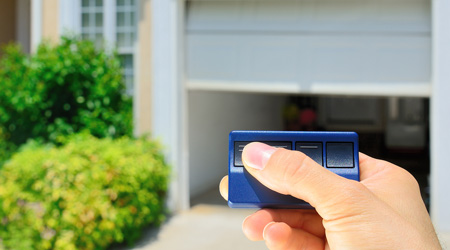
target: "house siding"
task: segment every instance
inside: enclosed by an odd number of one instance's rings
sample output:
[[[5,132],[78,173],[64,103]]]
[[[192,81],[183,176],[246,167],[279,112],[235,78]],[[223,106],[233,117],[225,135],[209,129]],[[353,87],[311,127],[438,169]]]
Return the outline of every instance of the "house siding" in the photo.
[[[3,45],[8,43],[14,41],[16,37],[16,4],[14,0],[4,0],[0,1],[0,46],[4,46]],[[0,50],[0,57],[2,52]]]
[[[59,0],[46,0],[42,2],[42,39],[50,41],[56,43],[59,41]]]
[[[152,103],[151,99],[152,91],[152,59],[151,61],[152,54],[151,49],[152,51],[151,16],[151,0],[141,0],[140,2],[137,25],[138,25],[137,47],[136,60],[136,78],[134,96],[134,104],[135,132],[138,135],[146,134],[151,132],[152,124]]]

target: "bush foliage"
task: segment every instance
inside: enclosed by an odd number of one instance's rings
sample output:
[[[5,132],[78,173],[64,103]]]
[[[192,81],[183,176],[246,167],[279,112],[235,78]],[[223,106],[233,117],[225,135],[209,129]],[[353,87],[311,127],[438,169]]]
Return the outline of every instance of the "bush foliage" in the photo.
[[[159,146],[154,142],[141,139],[132,139],[132,101],[125,93],[121,67],[117,55],[95,47],[92,42],[63,37],[58,45],[41,44],[35,54],[25,55],[17,44],[6,47],[0,62],[0,249],[104,249],[113,242],[132,242],[138,237],[141,227],[151,224],[159,224],[163,219],[164,199],[167,188],[169,170],[162,157]]]
[[[30,138],[39,139],[45,142],[57,142],[60,137],[87,129],[91,134],[97,137],[118,137],[132,134],[132,110],[131,99],[125,95],[125,89],[123,81],[121,65],[116,54],[96,48],[93,42],[63,37],[58,45],[54,46],[45,43],[39,46],[36,53],[30,56],[23,53],[18,45],[10,45],[5,48],[0,64],[0,140],[7,141],[10,145],[0,143],[0,149],[17,147],[26,142]]]
[[[0,249],[103,249],[113,242],[132,241],[138,237],[141,227],[148,224],[161,222],[163,218],[164,198],[168,183],[168,167],[164,162],[158,144],[145,140],[135,140],[124,137],[117,139],[98,139],[89,135],[79,135],[70,138],[64,146],[58,147],[29,142],[4,165],[0,172]]]

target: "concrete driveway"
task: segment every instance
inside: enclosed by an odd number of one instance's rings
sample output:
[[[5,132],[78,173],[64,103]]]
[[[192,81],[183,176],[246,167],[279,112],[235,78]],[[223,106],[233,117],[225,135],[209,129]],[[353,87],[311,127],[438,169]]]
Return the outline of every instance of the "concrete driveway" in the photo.
[[[122,248],[124,247],[113,248],[110,250],[216,250],[251,250],[268,249],[263,242],[253,242],[248,240],[244,235],[241,228],[242,222],[246,216],[252,214],[256,210],[244,209],[232,209],[228,207],[226,203],[219,195],[217,188],[214,188],[196,199],[191,200],[193,207],[189,210],[175,215],[170,218],[159,228],[155,228],[146,230],[140,241],[133,248]],[[442,232],[437,234],[441,241],[443,249],[450,249],[450,232]]]
[[[241,225],[244,218],[254,212],[254,210],[243,210],[231,209],[226,206],[218,205],[205,205],[201,204],[195,206],[188,211],[176,215],[171,218],[159,229],[148,230],[143,236],[141,241],[136,244],[133,248],[126,248],[134,250],[199,250],[247,250],[268,249],[263,242],[251,242],[242,234]]]

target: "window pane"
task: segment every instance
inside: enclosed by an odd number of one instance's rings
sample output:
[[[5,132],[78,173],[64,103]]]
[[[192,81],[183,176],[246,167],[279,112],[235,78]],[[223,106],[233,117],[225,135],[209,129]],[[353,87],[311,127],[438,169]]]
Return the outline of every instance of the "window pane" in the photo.
[[[95,16],[95,26],[98,27],[102,27],[103,25],[103,14],[101,13],[96,13]]]
[[[133,95],[134,81],[134,77],[132,76],[125,76],[126,93],[131,96]]]
[[[126,46],[126,42],[125,33],[120,32],[118,33],[117,34],[117,45],[120,47]]]
[[[121,27],[125,26],[125,14],[122,12],[117,12],[117,26],[119,27]]]
[[[83,13],[82,16],[82,27],[88,27],[89,25],[89,14],[85,13]]]
[[[133,73],[133,55],[129,54],[125,54],[121,56],[120,55],[121,62],[123,69],[123,76],[125,83],[125,84],[127,91],[126,91],[128,95],[133,95],[134,71]]]
[[[120,6],[124,6],[125,5],[125,1],[123,0],[117,0],[117,5]]]
[[[125,54],[120,56],[121,60],[121,64],[123,68],[123,73],[124,81],[126,88],[126,93],[129,95],[133,95],[134,74],[133,69],[133,55],[131,54]]]
[[[127,69],[132,69],[133,67],[133,59],[132,55],[124,55],[123,58],[124,58],[123,63],[124,63],[124,67]]]
[[[89,2],[91,1],[87,0],[83,0],[82,3],[82,7],[86,7],[89,6]]]
[[[103,0],[95,0],[95,5],[99,7],[103,6]]]
[[[135,12],[130,12],[130,25],[133,25],[133,27],[136,23],[135,16]]]

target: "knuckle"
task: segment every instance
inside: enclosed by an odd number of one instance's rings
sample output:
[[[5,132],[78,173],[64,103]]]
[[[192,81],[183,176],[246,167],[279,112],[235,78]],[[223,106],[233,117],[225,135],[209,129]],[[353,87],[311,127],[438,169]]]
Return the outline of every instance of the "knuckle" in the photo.
[[[404,181],[408,187],[413,188],[417,190],[419,190],[419,184],[415,177],[409,172],[406,170],[402,168],[400,168],[402,173],[401,172],[401,177]]]
[[[286,155],[284,165],[282,182],[286,185],[294,186],[295,183],[302,182],[303,179],[308,178],[309,174],[308,167],[311,165],[309,161],[310,159],[300,152],[296,151],[292,151]]]
[[[409,172],[403,168],[395,165],[391,164],[391,169],[392,173],[391,173],[395,178],[396,180],[404,185],[404,187],[412,189],[413,188],[418,190],[419,189],[419,185],[415,177]]]
[[[415,177],[409,172],[405,169],[401,167],[386,161],[382,160],[378,160],[378,166],[383,170],[385,175],[392,179],[392,180],[402,184],[402,186],[408,189],[413,189],[420,190],[419,185]]]

